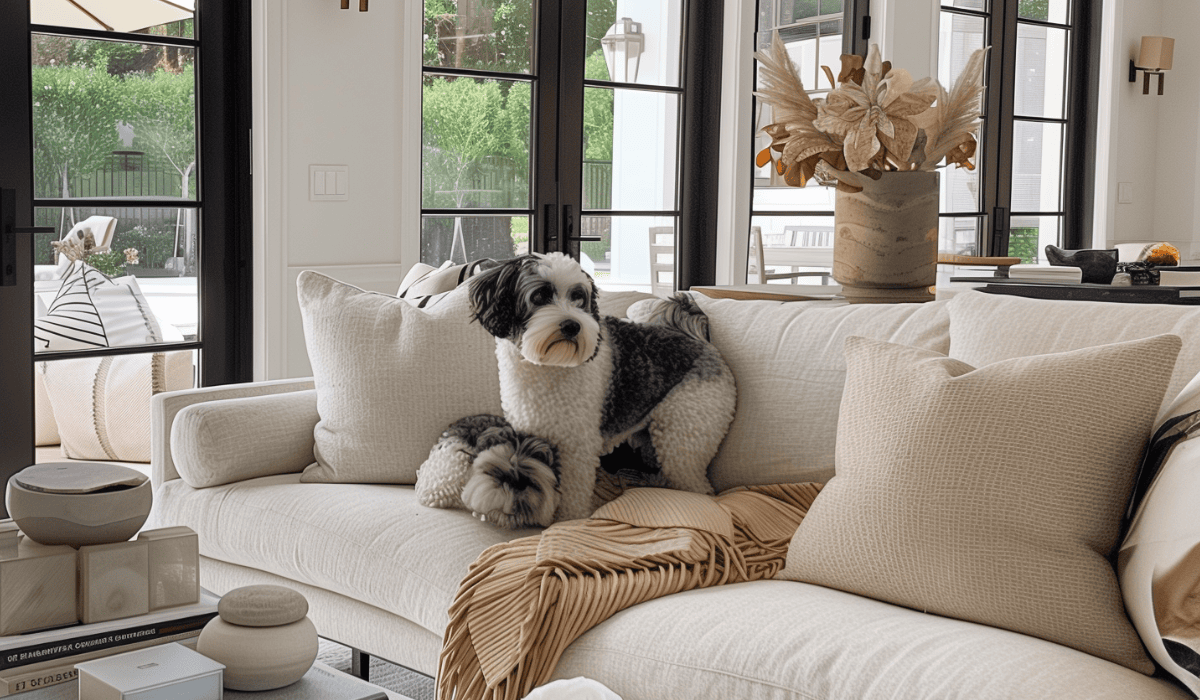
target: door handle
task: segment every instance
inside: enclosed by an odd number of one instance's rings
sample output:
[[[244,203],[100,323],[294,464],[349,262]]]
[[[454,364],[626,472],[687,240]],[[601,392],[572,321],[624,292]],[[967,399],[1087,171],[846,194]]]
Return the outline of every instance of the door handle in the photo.
[[[54,233],[56,229],[52,227],[19,227],[15,225],[15,189],[1,189],[0,194],[0,286],[16,286],[16,233]]]

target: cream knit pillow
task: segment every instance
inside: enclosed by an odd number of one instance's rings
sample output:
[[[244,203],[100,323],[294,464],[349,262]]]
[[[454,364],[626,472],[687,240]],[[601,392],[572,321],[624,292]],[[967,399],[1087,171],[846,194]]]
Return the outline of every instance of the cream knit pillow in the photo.
[[[838,426],[837,470],[794,535],[781,578],[809,582],[937,614],[1012,630],[1068,646],[1146,673],[1154,670],[1124,611],[1113,568],[1108,561],[1141,453],[1181,346],[1178,336],[1164,336],[1055,354],[1005,360],[978,369],[930,351],[855,337],[846,340],[847,377]]]
[[[298,276],[297,286],[307,349],[313,369],[319,419],[314,432],[316,464],[307,467],[301,480],[307,482],[415,484],[416,472],[443,430],[460,417],[484,413],[502,415],[495,339],[471,319],[466,286],[460,287],[426,312],[397,297],[366,291],[308,270]]]

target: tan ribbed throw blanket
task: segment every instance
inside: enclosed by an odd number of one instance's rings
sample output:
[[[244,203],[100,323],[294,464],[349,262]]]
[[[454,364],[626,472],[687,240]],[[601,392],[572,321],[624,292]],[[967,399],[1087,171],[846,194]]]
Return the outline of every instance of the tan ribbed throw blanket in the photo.
[[[564,649],[585,632],[624,608],[676,592],[772,577],[785,563],[788,544],[820,488],[818,483],[747,487],[715,497],[658,488],[635,488],[597,510],[591,519],[556,523],[539,535],[499,544],[483,552],[460,584],[445,633],[437,678],[439,700],[465,699],[518,700],[549,680]]]

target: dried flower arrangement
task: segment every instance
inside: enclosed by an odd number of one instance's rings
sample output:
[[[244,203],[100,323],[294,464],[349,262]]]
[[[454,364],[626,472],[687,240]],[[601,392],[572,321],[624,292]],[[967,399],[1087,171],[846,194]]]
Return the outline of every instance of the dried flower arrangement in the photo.
[[[801,188],[814,177],[824,184],[836,182],[840,191],[861,192],[862,175],[877,180],[884,171],[932,171],[943,162],[972,170],[977,141],[985,49],[974,51],[949,93],[932,77],[914,82],[909,72],[881,60],[878,45],[872,45],[865,60],[860,56],[845,53],[836,82],[828,66],[821,66],[835,88],[823,98],[810,99],[779,35],[774,33],[769,51],[756,52],[764,87],[754,94],[772,107],[774,122],[761,129],[772,138],[772,144],[757,155],[756,162],[760,168],[772,162],[787,184]]]

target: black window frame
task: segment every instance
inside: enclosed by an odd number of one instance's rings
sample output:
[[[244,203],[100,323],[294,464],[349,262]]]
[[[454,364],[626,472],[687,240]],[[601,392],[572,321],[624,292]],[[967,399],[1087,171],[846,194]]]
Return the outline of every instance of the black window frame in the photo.
[[[1100,65],[1101,7],[1086,0],[1072,0],[1066,24],[1019,17],[1019,3],[1015,0],[988,0],[982,10],[939,4],[937,12],[984,18],[986,45],[992,46],[986,69],[985,119],[978,139],[982,162],[979,183],[981,196],[979,211],[941,213],[940,218],[978,218],[976,249],[981,256],[1008,256],[1012,217],[1017,216],[1061,216],[1058,245],[1070,249],[1082,248],[1092,240],[1095,193],[1095,159]],[[1066,60],[1066,102],[1062,119],[1015,115],[1017,27],[1021,24],[1068,30],[1070,38]],[[1015,122],[1063,124],[1060,209],[1044,211],[1012,211],[1012,181]]]
[[[843,34],[842,51],[846,54],[866,55],[872,38],[871,29],[870,0],[843,0]],[[782,209],[760,210],[755,208],[755,191],[759,188],[752,169],[749,181],[749,215],[744,233],[747,248],[750,242],[750,232],[755,217],[760,216],[787,217],[820,217],[833,218],[834,210],[790,210]],[[751,122],[752,126],[751,145],[760,126],[755,118],[758,114],[759,106],[757,96],[751,96]],[[753,30],[754,44],[757,51],[761,15],[756,10]],[[758,85],[758,61],[754,59],[754,65],[752,85]],[[740,271],[744,276],[747,271]]]
[[[534,55],[529,75],[422,65],[422,74],[528,81],[532,84],[530,202],[528,208],[474,208],[452,209],[421,207],[422,235],[426,216],[528,216],[530,221],[530,252],[562,252],[578,259],[582,243],[601,239],[581,233],[583,216],[658,216],[675,219],[675,289],[715,283],[717,248],[717,212],[722,50],[724,0],[682,0],[681,73],[679,86],[643,85],[585,79],[582,47],[586,39],[586,3],[564,7],[562,2],[534,1]],[[680,95],[675,207],[643,211],[583,208],[582,170],[584,146],[582,129],[585,91],[587,87],[635,89]]]

